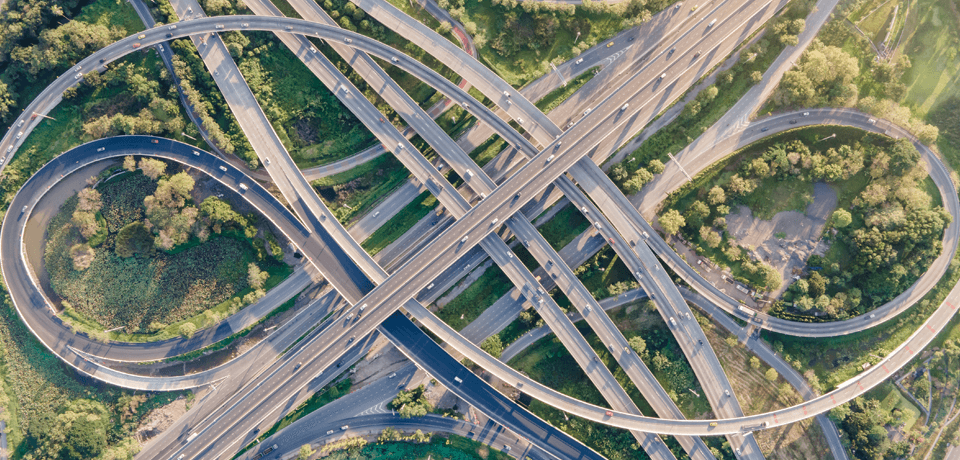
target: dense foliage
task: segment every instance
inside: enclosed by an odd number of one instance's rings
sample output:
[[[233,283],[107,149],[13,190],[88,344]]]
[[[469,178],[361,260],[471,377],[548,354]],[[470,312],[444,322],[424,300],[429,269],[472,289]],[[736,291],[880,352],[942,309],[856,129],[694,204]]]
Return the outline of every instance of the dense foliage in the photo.
[[[423,416],[432,411],[433,407],[427,399],[425,395],[425,386],[421,384],[414,389],[401,391],[390,403],[390,407],[398,412],[400,416],[404,418],[419,417]]]
[[[156,183],[145,174],[129,173],[103,183],[95,189],[86,189],[66,202],[49,226],[44,261],[52,288],[65,299],[65,307],[108,328],[123,326],[130,332],[146,331],[153,332],[202,312],[249,288],[261,296],[265,274],[254,263],[256,254],[240,235],[251,237],[258,231],[225,202],[211,196],[197,208],[192,205],[193,178],[182,172],[170,176],[158,176]],[[236,237],[219,236],[210,239],[211,233],[220,234],[225,230]],[[88,235],[84,231],[84,225],[93,226]],[[176,247],[195,240],[181,250]],[[194,331],[180,331],[186,336]],[[77,219],[88,214],[91,218]]]

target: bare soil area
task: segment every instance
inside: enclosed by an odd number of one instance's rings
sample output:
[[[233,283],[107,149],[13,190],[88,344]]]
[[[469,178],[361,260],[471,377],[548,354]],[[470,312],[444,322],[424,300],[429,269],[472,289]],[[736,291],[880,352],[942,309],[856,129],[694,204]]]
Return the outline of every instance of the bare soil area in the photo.
[[[814,188],[814,199],[804,213],[793,211],[778,212],[771,220],[762,220],[754,217],[748,207],[740,206],[726,216],[728,233],[744,248],[753,248],[750,252],[757,259],[768,263],[781,273],[784,281],[780,288],[771,293],[771,297],[777,298],[792,281],[793,276],[799,274],[805,266],[808,258],[814,254],[823,255],[830,246],[820,241],[822,233],[828,219],[837,206],[838,198],[836,192],[825,183],[815,183]]]

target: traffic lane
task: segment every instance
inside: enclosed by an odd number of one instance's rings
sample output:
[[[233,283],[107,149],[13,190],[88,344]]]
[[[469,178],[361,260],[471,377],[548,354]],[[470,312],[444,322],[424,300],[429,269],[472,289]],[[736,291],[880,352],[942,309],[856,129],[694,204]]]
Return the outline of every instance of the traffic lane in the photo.
[[[493,413],[487,413],[493,418],[498,419],[507,428],[526,437],[549,453],[561,458],[588,459],[602,459],[603,457],[580,443],[562,431],[550,425],[527,411],[492,388],[450,356],[436,343],[400,313],[393,313],[379,328],[402,352],[445,386],[473,406],[489,408]],[[458,391],[460,386],[469,386],[473,391],[468,392]]]

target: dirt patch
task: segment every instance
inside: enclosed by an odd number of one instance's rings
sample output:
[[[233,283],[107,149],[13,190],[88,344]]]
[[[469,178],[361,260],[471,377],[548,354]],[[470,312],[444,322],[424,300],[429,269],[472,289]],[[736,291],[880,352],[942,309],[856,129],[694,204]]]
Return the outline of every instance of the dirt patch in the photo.
[[[771,293],[771,297],[778,297],[792,281],[793,276],[798,275],[805,265],[810,255],[816,254],[823,255],[830,246],[820,241],[822,233],[828,219],[837,206],[838,198],[836,192],[829,186],[823,183],[815,183],[814,188],[814,199],[803,214],[794,210],[777,213],[771,220],[762,220],[754,217],[748,207],[740,206],[726,216],[728,233],[735,238],[738,244],[746,248],[753,248],[750,252],[755,259],[764,261],[780,272],[784,280],[780,288]]]
[[[144,419],[136,431],[136,437],[142,446],[150,439],[158,435],[171,426],[175,421],[186,413],[196,401],[202,400],[210,390],[208,387],[204,387],[191,393],[186,397],[182,396],[171,402],[165,405],[152,410]]]

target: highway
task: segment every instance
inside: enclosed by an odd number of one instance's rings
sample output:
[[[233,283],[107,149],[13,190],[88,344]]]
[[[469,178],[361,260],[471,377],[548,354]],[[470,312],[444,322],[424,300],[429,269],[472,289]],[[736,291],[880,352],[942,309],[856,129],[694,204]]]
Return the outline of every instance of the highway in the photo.
[[[514,205],[506,203],[510,196],[517,190],[522,189],[525,194],[532,190],[541,190],[545,188],[547,184],[561,174],[564,166],[569,168],[577,158],[574,154],[566,154],[570,147],[567,148],[558,156],[553,165],[549,165],[543,168],[543,173],[536,177],[530,177],[530,164],[520,169],[518,176],[522,179],[512,178],[506,182],[500,187],[505,190],[499,190],[491,195],[473,210],[467,213],[464,219],[453,226],[441,236],[440,240],[451,239],[449,233],[458,226],[469,229],[467,233],[468,237],[476,236],[477,238],[472,241],[478,241],[480,237],[490,233],[481,229],[473,228],[468,228],[469,225],[462,223],[471,218],[471,214],[477,217],[477,220],[483,221],[482,217],[488,218],[494,215],[500,215],[507,216],[512,213],[510,209]],[[421,261],[431,258],[438,260],[440,256],[448,257],[449,252],[458,252],[455,250],[448,249],[445,251],[440,251],[444,246],[435,243],[427,246],[427,255],[419,255],[411,260],[416,261]],[[936,331],[931,327],[928,333],[921,329],[911,338],[911,342],[905,346],[906,352],[902,353],[904,346],[898,351],[899,354],[912,353],[910,346],[920,344],[929,339],[927,335]],[[944,303],[934,316],[935,318],[942,320],[952,314],[952,303]],[[735,425],[736,421],[724,420],[716,428],[716,433],[721,433],[736,427]],[[612,110],[608,109],[604,111],[596,110],[590,117],[596,116],[596,120],[610,120]],[[588,144],[593,139],[606,136],[584,128],[581,137],[589,137]],[[609,419],[609,423],[620,426],[621,418],[630,422],[631,417],[625,415],[617,414]],[[857,386],[858,387],[871,384],[867,377],[877,374],[869,372],[860,377],[864,377]],[[784,409],[789,413],[780,413],[788,417],[797,416],[800,405],[796,408]],[[823,400],[824,396],[802,406],[805,413],[807,408]],[[897,365],[896,360],[890,359],[898,357],[898,354],[893,354],[888,358],[890,365]],[[672,423],[677,426],[684,427],[691,422],[672,421]],[[625,123],[617,122],[615,117],[613,125],[620,128]],[[775,423],[782,423],[777,418],[777,412],[772,415]],[[654,88],[662,85],[648,84],[645,88]],[[437,255],[428,255],[431,249],[436,251]],[[433,270],[437,268],[432,267],[426,267],[423,271]],[[852,387],[852,384],[837,391],[843,391]],[[446,246],[449,247],[453,241],[446,241]],[[663,86],[668,86],[674,82],[665,82]],[[699,422],[699,429],[703,429],[703,422]],[[630,118],[632,114],[626,114],[624,118]],[[382,286],[374,290],[375,295]],[[605,112],[602,118],[598,113]],[[252,25],[255,19],[249,19]],[[570,131],[577,131],[577,127],[575,127]],[[813,410],[817,410],[821,405],[817,407],[813,407]],[[525,187],[529,184],[533,186],[532,188]],[[393,278],[386,280],[389,284]],[[542,154],[538,159],[542,162]],[[955,299],[952,293],[950,299]],[[521,183],[521,179],[528,183]],[[381,296],[387,297],[385,292]],[[747,417],[751,419],[759,416]],[[939,326],[941,323],[933,323]],[[406,294],[400,293],[401,297]],[[10,141],[6,138],[4,142]],[[537,164],[537,159],[533,161]],[[398,283],[401,281],[396,281],[393,283]],[[691,429],[696,427],[691,425]],[[854,388],[853,392],[858,391]],[[409,261],[407,265],[412,264]],[[401,270],[402,273],[407,270]],[[836,392],[842,398],[843,396]],[[769,417],[769,415],[763,415]]]
[[[491,192],[496,186],[448,136],[381,70],[371,62],[365,64],[365,56],[341,45],[332,45],[349,62],[353,62],[356,70],[372,87],[379,88],[380,95],[462,176],[481,197]],[[606,368],[595,364],[600,361],[587,343],[550,299],[547,306],[537,305],[546,310],[543,315],[556,329],[562,329],[560,335],[569,349],[579,349],[578,362],[614,406],[622,410],[639,411]],[[446,184],[445,178],[432,168],[415,165],[419,157],[411,144],[405,149],[398,149],[395,153],[423,184],[436,184],[431,189],[455,218],[459,218],[468,208],[463,199],[450,201],[453,195],[436,191],[440,184]],[[539,285],[529,284],[530,276],[501,239],[491,236],[481,243],[489,254],[509,254],[510,258],[498,262],[514,283],[528,292],[527,296],[532,302],[543,298],[535,292],[545,293]],[[626,369],[642,369],[644,380],[634,377],[649,400],[653,399],[656,406],[672,407],[672,412],[661,412],[671,415],[680,414],[666,393],[635,353],[625,354],[617,353]],[[535,256],[542,254],[566,268],[559,257],[530,223],[523,218],[514,218],[505,223],[528,244],[532,241],[536,247]],[[564,286],[573,302],[598,307],[597,303],[568,268],[563,274]],[[347,107],[363,121],[365,115],[374,121],[364,122],[383,141],[389,133],[380,133],[375,120],[380,114],[365,98],[357,98]],[[653,458],[673,458],[668,449],[653,435],[634,433]],[[293,4],[303,18],[333,23],[317,6],[296,0]],[[618,349],[627,349],[626,340],[608,318],[600,332],[611,342],[623,343]],[[251,0],[246,3],[257,13],[278,15],[279,11],[265,4]],[[688,451],[706,458],[712,457],[702,441],[695,447],[684,439]],[[338,75],[338,82],[327,85],[334,91],[350,84],[343,75]],[[576,293],[570,292],[569,286],[578,286]],[[568,190],[577,191],[569,182]],[[470,169],[477,171],[475,177]],[[330,78],[328,74],[320,79]]]
[[[623,239],[615,232],[610,235],[609,240],[628,266],[648,291],[660,293],[656,298],[669,300],[665,306],[660,302],[665,322],[674,326],[672,330],[701,382],[713,409],[719,416],[734,417],[743,415],[732,389],[717,358],[709,346],[704,347],[705,337],[696,322],[690,324],[691,312],[651,252],[644,245],[640,248],[646,257],[646,263],[636,259]],[[529,121],[524,127],[535,137],[539,137],[542,143],[549,143],[550,135],[559,136],[560,130],[544,115],[525,100],[514,101],[507,96],[512,88],[483,66],[478,66],[475,73],[480,75],[471,78],[472,72],[463,73],[469,81],[494,101],[502,101],[505,97],[498,97],[501,91],[506,97],[508,107],[518,107]],[[635,383],[646,377],[646,382],[652,382],[654,388],[660,388],[650,372],[629,372],[638,369],[647,370],[626,345],[626,341],[606,315],[586,315],[588,321],[631,377]],[[435,48],[450,48],[437,37],[431,36],[432,31],[404,16],[397,10],[389,5],[381,5],[376,8],[365,8],[376,17],[374,11],[379,12],[381,21],[388,24],[401,24],[405,20],[408,27],[418,29],[416,33],[422,37],[416,42],[429,44],[423,46],[436,56],[452,68],[465,61],[462,57],[455,62],[456,51],[447,49],[439,50]],[[609,180],[595,164],[585,160],[569,171],[586,189],[596,189],[599,181],[616,195],[622,196]],[[571,292],[569,283],[559,282],[561,287],[575,305],[581,308],[581,312],[599,308],[588,291],[581,286],[576,293]],[[737,455],[749,458],[761,457],[759,447],[751,436],[745,440],[738,436],[731,436],[730,441]],[[677,61],[684,61],[684,57],[700,53],[702,37],[686,45],[675,43],[669,52],[665,49],[651,59],[651,63],[661,56],[668,58],[684,46],[689,48],[678,53]],[[578,190],[564,178],[557,183],[568,198],[577,203]],[[646,396],[656,404],[657,399],[664,400],[666,407],[673,406],[661,387],[660,398],[649,398],[653,392],[649,385],[639,385]],[[546,253],[530,248],[542,267],[552,267],[545,259],[549,254],[557,255],[544,244],[547,248]],[[554,265],[558,270],[562,280],[577,280],[563,262]],[[722,30],[727,23],[742,24],[735,14],[716,27],[710,32]],[[744,18],[751,18],[755,13],[749,7],[738,10]],[[581,199],[579,207],[585,211],[592,206],[587,199]],[[630,239],[635,242],[642,240],[641,232],[634,232]],[[614,205],[605,210],[610,215],[622,216],[622,213],[610,214],[617,209]],[[457,159],[444,158],[456,168]],[[587,219],[598,219],[599,212],[595,212],[593,218],[586,212]],[[531,228],[525,235],[538,234],[536,230]],[[515,119],[522,124],[524,118],[514,114]],[[526,151],[532,153],[533,147],[525,143]],[[624,198],[621,202],[632,209],[632,205]],[[407,38],[413,40],[415,33],[407,32]],[[645,282],[641,272],[651,274]],[[651,277],[657,277],[655,285],[650,285]],[[588,174],[593,183],[585,186]],[[599,231],[604,232],[601,223],[596,222]],[[481,190],[474,186],[475,191],[486,193],[490,190]],[[680,413],[674,406],[674,419]],[[401,33],[409,28],[394,28]],[[686,33],[681,36],[681,41],[690,34]],[[563,342],[569,350],[571,343]],[[681,320],[678,328],[675,317]],[[392,21],[384,21],[387,14]],[[614,204],[608,200],[597,202]],[[573,288],[581,283],[573,282]],[[435,145],[435,150],[444,152]],[[622,224],[618,229],[623,234]],[[723,57],[727,53],[716,53]],[[629,107],[625,104],[620,111]],[[464,175],[462,168],[458,173]]]

